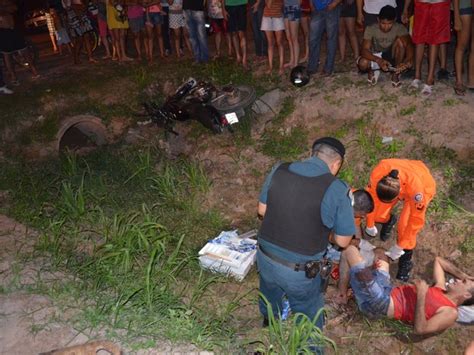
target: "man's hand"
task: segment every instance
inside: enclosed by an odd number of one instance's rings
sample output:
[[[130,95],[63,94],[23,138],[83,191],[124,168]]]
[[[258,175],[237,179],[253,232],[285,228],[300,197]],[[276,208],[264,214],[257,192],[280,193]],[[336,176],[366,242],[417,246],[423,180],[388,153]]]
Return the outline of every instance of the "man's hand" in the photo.
[[[457,31],[461,31],[462,29],[462,22],[460,18],[460,16],[454,16],[454,30]]]
[[[428,284],[423,280],[419,279],[415,279],[417,280],[414,280],[414,285],[416,286],[417,294],[421,294],[420,295],[427,292],[429,288]]]
[[[408,24],[409,20],[408,13],[407,11],[403,11],[401,19],[403,24],[406,24],[404,25]]]
[[[364,24],[364,18],[363,14],[357,14],[356,21],[358,25],[362,27]]]
[[[335,9],[339,4],[339,1],[337,0],[333,0],[327,7],[327,11],[331,11]]]
[[[405,63],[400,63],[396,68],[396,74],[399,74],[411,68],[412,66],[413,65],[409,62]]]
[[[254,13],[258,12],[259,2],[258,0],[251,8],[253,13]]]
[[[387,72],[389,70],[390,64],[389,62],[383,59],[378,59],[376,62],[379,66],[382,71]]]
[[[401,248],[396,244],[389,249],[389,250],[385,252],[385,255],[389,256],[394,261],[398,259],[404,254],[405,254],[404,250]]]
[[[222,11],[224,19],[227,21],[228,21],[229,17],[229,15],[224,6],[222,10]]]

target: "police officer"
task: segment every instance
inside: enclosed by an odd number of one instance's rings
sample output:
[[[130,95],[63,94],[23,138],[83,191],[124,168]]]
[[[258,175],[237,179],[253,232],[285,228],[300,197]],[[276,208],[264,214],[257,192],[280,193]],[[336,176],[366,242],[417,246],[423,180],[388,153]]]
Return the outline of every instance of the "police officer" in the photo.
[[[266,179],[259,198],[258,211],[263,220],[258,236],[259,248],[257,254],[260,284],[260,291],[272,307],[274,315],[278,317],[282,308],[282,301],[286,296],[293,311],[303,313],[312,319],[324,305],[324,299],[321,289],[321,279],[318,270],[329,241],[346,248],[355,233],[354,218],[351,200],[352,195],[348,186],[336,177],[343,162],[345,148],[339,140],[331,137],[316,139],[312,148],[312,156],[306,160],[276,165]],[[264,325],[268,323],[267,304],[261,297],[259,307],[264,319]],[[316,325],[322,329],[324,319],[319,316]]]

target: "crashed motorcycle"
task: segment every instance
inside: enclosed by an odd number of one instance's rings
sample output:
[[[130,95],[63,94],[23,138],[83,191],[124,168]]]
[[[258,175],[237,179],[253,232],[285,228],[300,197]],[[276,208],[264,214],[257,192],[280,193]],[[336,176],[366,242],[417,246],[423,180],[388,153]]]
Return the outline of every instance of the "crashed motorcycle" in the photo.
[[[152,122],[164,127],[166,131],[178,135],[174,128],[175,122],[182,122],[190,120],[195,120],[201,123],[205,127],[216,133],[221,133],[226,130],[233,131],[233,126],[239,122],[245,115],[245,110],[250,107],[255,100],[256,96],[256,92],[252,87],[243,85],[228,85],[219,89],[209,82],[203,81],[198,81],[194,78],[190,78],[176,90],[174,94],[167,98],[164,104],[160,105],[153,101],[144,103],[145,115],[150,118]]]

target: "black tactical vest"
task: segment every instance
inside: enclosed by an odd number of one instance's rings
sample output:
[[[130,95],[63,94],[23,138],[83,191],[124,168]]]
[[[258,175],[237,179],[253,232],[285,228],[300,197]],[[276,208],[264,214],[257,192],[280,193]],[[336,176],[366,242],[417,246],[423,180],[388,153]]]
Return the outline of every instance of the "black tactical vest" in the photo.
[[[305,177],[289,171],[289,162],[278,167],[272,178],[267,197],[267,207],[260,232],[258,237],[293,252],[310,256],[322,251],[327,247],[330,230],[322,224],[321,213],[321,203],[327,189],[336,178],[330,172],[316,177]]]

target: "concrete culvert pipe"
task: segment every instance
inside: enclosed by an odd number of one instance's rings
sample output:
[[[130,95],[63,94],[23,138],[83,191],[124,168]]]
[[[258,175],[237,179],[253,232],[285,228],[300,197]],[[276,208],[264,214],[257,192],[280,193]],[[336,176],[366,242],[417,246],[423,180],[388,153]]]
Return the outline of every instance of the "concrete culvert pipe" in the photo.
[[[58,152],[63,152],[66,150],[77,151],[84,148],[89,149],[108,143],[106,127],[98,117],[87,115],[79,115],[64,119],[60,124],[60,127],[56,137],[57,139],[57,146],[56,148]]]

